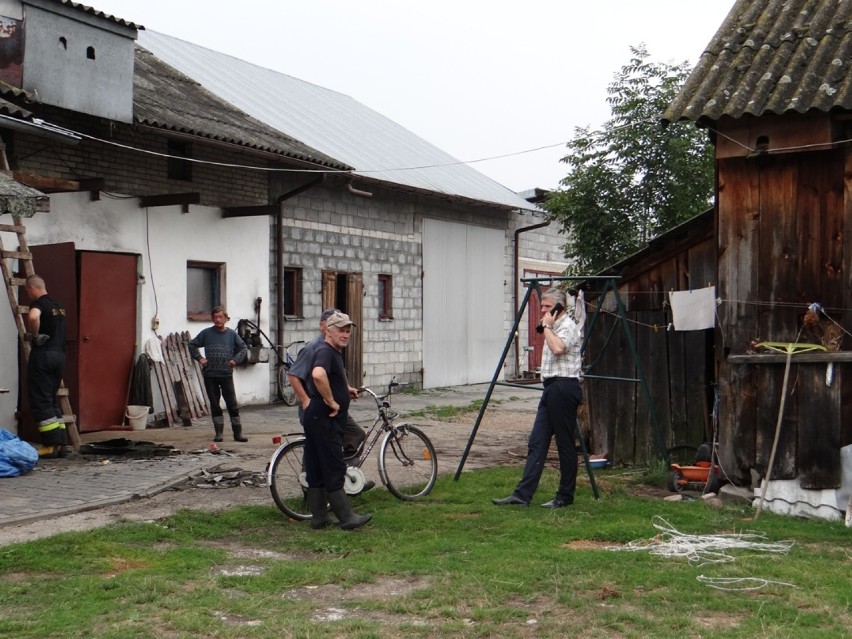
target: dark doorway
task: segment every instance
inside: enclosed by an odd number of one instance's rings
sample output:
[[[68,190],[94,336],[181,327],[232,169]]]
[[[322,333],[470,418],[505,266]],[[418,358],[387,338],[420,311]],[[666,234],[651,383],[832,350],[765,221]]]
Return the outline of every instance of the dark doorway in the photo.
[[[363,363],[362,359],[363,337],[363,303],[364,293],[362,273],[345,273],[333,271],[323,271],[322,298],[322,308],[335,307],[347,314],[357,326],[353,332],[348,345],[344,353],[344,360],[351,387],[360,387],[363,383]]]

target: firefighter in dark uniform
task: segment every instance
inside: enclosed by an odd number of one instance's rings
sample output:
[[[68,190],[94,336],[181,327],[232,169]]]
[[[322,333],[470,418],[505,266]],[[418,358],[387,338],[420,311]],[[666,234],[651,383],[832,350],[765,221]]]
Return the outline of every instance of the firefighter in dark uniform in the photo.
[[[65,456],[68,441],[66,429],[57,395],[63,376],[65,361],[66,333],[66,312],[62,305],[48,295],[44,279],[37,275],[27,277],[26,289],[31,301],[28,316],[28,326],[31,337],[31,350],[28,362],[27,379],[30,411],[41,435],[42,443],[38,450],[40,457],[54,457]]]

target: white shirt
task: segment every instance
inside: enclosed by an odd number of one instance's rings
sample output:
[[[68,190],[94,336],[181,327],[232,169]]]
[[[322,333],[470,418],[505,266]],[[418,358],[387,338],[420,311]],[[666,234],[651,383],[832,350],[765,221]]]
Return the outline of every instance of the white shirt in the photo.
[[[565,345],[566,349],[562,355],[555,355],[548,346],[546,340],[542,355],[541,374],[542,380],[554,377],[563,377],[580,378],[582,370],[582,359],[580,349],[582,344],[583,334],[579,326],[567,313],[563,313],[556,321],[553,328],[545,328],[546,332],[552,329]]]

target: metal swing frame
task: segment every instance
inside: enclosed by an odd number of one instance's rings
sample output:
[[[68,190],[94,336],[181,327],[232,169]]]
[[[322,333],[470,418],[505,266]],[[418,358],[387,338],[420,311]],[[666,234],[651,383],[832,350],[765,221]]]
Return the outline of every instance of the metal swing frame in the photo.
[[[459,479],[494,389],[498,385],[543,391],[543,386],[498,381],[504,364],[518,331],[519,325],[534,289],[541,298],[541,284],[568,281],[603,281],[605,284],[599,296],[595,311],[585,333],[581,347],[581,354],[585,353],[586,346],[603,305],[606,295],[612,290],[616,304],[618,318],[624,328],[625,336],[632,355],[637,377],[629,378],[595,375],[589,374],[588,369],[583,372],[583,378],[639,383],[648,406],[650,418],[656,434],[661,455],[669,467],[669,455],[637,351],[634,337],[628,325],[626,311],[618,293],[616,282],[621,278],[617,276],[548,276],[544,277],[522,278],[521,282],[526,285],[526,292],[516,314],[513,325],[474,424],[454,477],[455,482]],[[578,421],[576,429],[586,468],[595,499],[600,499],[599,492],[582,433]]]

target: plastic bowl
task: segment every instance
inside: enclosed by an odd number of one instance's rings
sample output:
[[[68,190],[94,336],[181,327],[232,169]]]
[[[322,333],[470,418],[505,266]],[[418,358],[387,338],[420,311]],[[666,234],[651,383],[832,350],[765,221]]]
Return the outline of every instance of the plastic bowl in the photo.
[[[589,459],[589,465],[594,469],[599,469],[606,468],[609,464],[608,460],[604,459]]]

